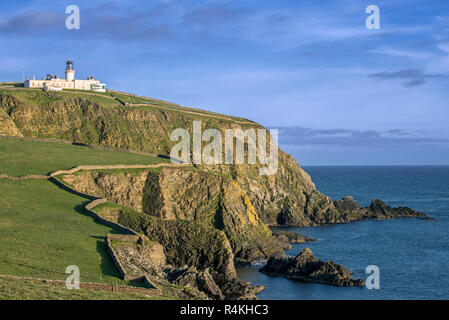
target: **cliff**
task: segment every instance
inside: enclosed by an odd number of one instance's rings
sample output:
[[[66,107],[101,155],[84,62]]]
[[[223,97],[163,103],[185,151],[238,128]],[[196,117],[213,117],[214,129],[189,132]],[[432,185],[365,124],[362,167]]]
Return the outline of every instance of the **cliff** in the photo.
[[[407,208],[391,210],[376,202],[370,208],[354,209],[348,203],[335,201],[317,191],[310,177],[291,156],[279,150],[279,160],[278,169],[274,175],[264,176],[259,174],[260,165],[199,165],[188,168],[166,168],[155,170],[102,170],[82,171],[72,175],[66,175],[62,178],[81,192],[107,198],[108,200],[146,214],[148,218],[155,217],[164,221],[165,227],[154,231],[162,237],[170,237],[170,232],[179,232],[187,237],[199,237],[200,233],[189,230],[188,223],[197,225],[204,229],[218,232],[215,237],[225,237],[236,260],[251,261],[280,254],[287,245],[281,238],[273,235],[267,226],[274,225],[287,225],[306,226],[348,222],[355,219],[372,218],[388,218],[408,216],[422,216],[422,214]],[[175,142],[170,141],[170,133],[177,128],[191,129],[194,120],[200,120],[204,129],[215,128],[223,132],[228,128],[259,129],[264,127],[248,120],[187,108],[161,101],[113,92],[103,94],[86,92],[47,92],[31,89],[0,89],[0,135],[63,139],[79,143],[168,155]],[[177,221],[187,223],[182,229],[178,223],[176,231],[171,224]],[[166,240],[164,250],[169,250],[170,241]],[[207,241],[196,244],[208,246]]]
[[[227,298],[235,298],[252,295],[262,290],[262,287],[253,287],[248,283],[238,279],[234,265],[234,256],[229,241],[223,232],[212,228],[203,226],[199,224],[181,220],[166,220],[153,216],[140,213],[129,208],[115,205],[105,204],[99,206],[94,209],[100,216],[108,220],[134,230],[148,239],[143,241],[143,245],[139,246],[126,244],[115,241],[114,245],[116,253],[127,271],[138,276],[146,275],[157,283],[166,285],[167,281],[172,284],[188,286],[204,294],[206,298],[220,299]],[[159,246],[164,249],[161,253]],[[115,240],[121,236],[114,236]]]
[[[281,254],[286,247],[286,241],[279,242],[263,222],[245,192],[236,181],[231,178],[209,173],[193,168],[163,167],[159,169],[131,171],[102,170],[82,171],[74,175],[65,175],[60,178],[80,192],[106,198],[111,201],[116,203],[164,220],[174,220],[189,221],[205,227],[223,231],[229,240],[233,251],[237,260],[246,261],[251,261]]]
[[[177,128],[191,129],[193,120],[202,120],[203,129],[216,128],[222,131],[229,128],[258,129],[263,127],[247,120],[234,117],[226,117],[195,109],[191,109],[149,99],[135,106],[125,106],[121,102],[124,98],[111,93],[100,94],[64,92],[46,92],[30,89],[20,89],[10,90],[2,89],[0,95],[0,135],[63,139],[80,143],[148,152],[168,155],[175,142],[169,141],[170,133]],[[304,226],[328,223],[348,222],[347,217],[338,212],[330,199],[317,191],[309,176],[291,156],[279,150],[279,168],[274,176],[259,176],[259,165],[238,165],[200,166],[205,172],[214,173],[232,178],[246,194],[262,222],[267,225],[295,225]]]

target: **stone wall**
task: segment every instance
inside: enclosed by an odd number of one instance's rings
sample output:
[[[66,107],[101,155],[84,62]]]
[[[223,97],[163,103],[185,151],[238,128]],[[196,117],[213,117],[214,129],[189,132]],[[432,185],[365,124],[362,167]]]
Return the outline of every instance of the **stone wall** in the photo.
[[[95,212],[92,209],[97,206],[104,203],[108,202],[107,199],[98,199],[97,197],[97,199],[86,205],[85,208],[86,213],[95,219],[99,221],[105,225],[123,232],[127,234],[133,235],[139,237],[141,236],[133,230],[129,228],[125,227],[120,224],[117,223],[103,218]]]
[[[4,174],[0,174],[0,179],[17,180],[27,180],[31,179],[42,180],[49,180],[50,178],[49,176],[43,175],[30,175],[15,177]]]
[[[91,200],[96,200],[100,198],[93,196],[80,192],[72,188],[66,184],[62,181],[58,179],[53,176],[51,176],[47,179],[52,182],[62,189],[71,193],[82,197]]]
[[[77,166],[68,170],[58,170],[51,173],[50,176],[54,177],[60,175],[69,174],[73,174],[79,171],[84,170],[88,171],[89,170],[100,170],[123,169],[147,169],[165,167],[184,167],[188,166],[187,164],[169,163],[159,163],[157,164],[152,164],[144,165],[140,164],[134,165],[83,165]]]
[[[97,290],[117,292],[124,292],[137,293],[147,295],[162,295],[162,289],[154,287],[147,288],[127,286],[119,286],[107,284],[86,282],[80,282],[80,288],[93,290]],[[67,281],[61,280],[54,280],[34,278],[13,276],[7,275],[0,275],[1,278],[5,278],[12,279],[19,281],[24,281],[39,282],[48,284],[61,285],[65,286]],[[142,279],[144,282],[145,284],[145,279]]]
[[[115,252],[111,243],[110,235],[107,236],[106,241],[107,248],[112,260],[113,260],[114,264],[118,270],[122,279],[125,280],[130,280],[128,279],[127,278],[127,273],[125,269],[120,262],[116,253]]]
[[[110,239],[112,241],[123,241],[128,242],[139,243],[139,241],[141,238],[140,236],[136,235],[130,235],[112,234],[108,234],[108,239]]]
[[[136,275],[126,271],[113,247],[112,241],[120,241],[133,243],[137,244],[138,243],[142,243],[143,240],[141,236],[135,235],[126,235],[108,234],[106,241],[107,247],[112,259],[120,274],[123,280],[137,280],[141,281],[150,288],[157,288],[146,275]]]

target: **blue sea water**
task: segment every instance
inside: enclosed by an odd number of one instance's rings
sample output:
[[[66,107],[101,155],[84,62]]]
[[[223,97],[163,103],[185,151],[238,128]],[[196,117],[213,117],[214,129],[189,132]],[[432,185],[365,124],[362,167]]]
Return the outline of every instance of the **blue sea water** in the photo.
[[[258,272],[259,266],[238,268],[238,274],[241,279],[250,281],[255,285],[264,285],[266,289],[258,295],[260,299],[442,299],[449,299],[449,166],[397,166],[321,167],[303,167],[310,174],[318,189],[335,200],[349,194],[363,206],[369,205],[372,198],[378,198],[393,206],[408,206],[427,214],[437,220],[422,220],[409,218],[373,221],[359,221],[347,224],[303,228],[289,227],[283,229],[297,232],[319,240],[303,244],[294,244],[287,254],[294,256],[305,247],[310,247],[316,257],[342,264],[355,273],[355,276],[366,280],[365,268],[369,265],[377,265],[380,270],[380,290],[369,290],[365,287],[336,287],[318,284],[304,283],[279,277],[269,276]]]

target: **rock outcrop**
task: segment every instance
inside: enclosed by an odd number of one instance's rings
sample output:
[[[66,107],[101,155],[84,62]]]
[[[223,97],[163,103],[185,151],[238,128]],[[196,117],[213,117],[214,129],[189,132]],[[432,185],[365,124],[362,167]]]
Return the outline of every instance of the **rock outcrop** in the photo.
[[[286,256],[277,258],[273,257],[269,259],[267,263],[260,271],[272,275],[281,275],[291,279],[307,282],[311,282],[339,286],[363,286],[364,282],[359,279],[353,279],[350,271],[343,266],[330,261],[325,262],[315,257],[309,248],[306,248],[294,258]]]
[[[157,283],[167,281],[172,284],[190,287],[194,289],[193,296],[204,295],[208,298],[215,299],[235,299],[241,297],[253,296],[261,291],[264,287],[258,286],[254,287],[249,283],[238,279],[234,265],[234,257],[228,240],[223,232],[185,221],[173,220],[165,220],[140,213],[125,207],[115,206],[108,206],[95,210],[100,216],[143,234],[147,239],[140,246],[130,243],[115,242],[113,245],[116,252],[125,269],[137,276],[148,275]],[[163,253],[159,250],[163,246]]]
[[[220,231],[183,221],[168,221],[144,215],[129,215],[126,211],[118,217],[118,223],[124,226],[128,227],[147,236],[150,240],[158,242],[164,247],[164,251],[167,258],[167,263],[177,266],[181,266],[185,265],[194,266],[201,270],[210,269],[212,275],[217,282],[222,282],[228,279],[236,278],[236,272],[234,266],[234,258],[230,244],[224,233]]]
[[[361,207],[351,196],[346,196],[339,200],[334,201],[334,205],[341,213],[346,215],[349,221],[361,220],[368,219],[387,219],[408,217],[423,218],[429,218],[424,213],[417,211],[407,207],[403,207],[393,208],[387,205],[382,201],[378,199],[373,199],[369,207]]]
[[[0,109],[0,136],[6,136],[23,137],[22,133],[20,131],[12,120],[8,115],[3,109]]]
[[[256,294],[260,293],[265,288],[262,286],[253,286],[249,283],[235,278],[222,283],[221,287],[216,284],[208,269],[198,271],[195,267],[184,266],[180,268],[166,267],[164,271],[165,271],[167,275],[166,277],[169,282],[173,284],[194,288],[207,296],[208,298],[216,300],[231,299],[257,299]]]
[[[278,231],[273,231],[273,235],[277,237],[279,241],[283,242],[299,244],[307,242],[313,242],[318,240],[313,238],[312,238],[293,232],[282,230],[276,230]]]
[[[181,268],[174,268],[170,270],[167,270],[167,278],[170,283],[183,286],[187,286],[195,288],[207,295],[210,298],[217,300],[223,300],[225,297],[220,289],[207,269],[202,271],[198,271],[195,267],[191,266],[185,266]]]

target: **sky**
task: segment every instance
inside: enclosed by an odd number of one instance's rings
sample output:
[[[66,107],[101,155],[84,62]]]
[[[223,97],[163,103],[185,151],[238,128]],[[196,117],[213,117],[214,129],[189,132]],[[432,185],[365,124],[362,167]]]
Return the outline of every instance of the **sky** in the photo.
[[[22,0],[0,2],[0,81],[22,81],[23,74],[40,78],[48,73],[64,76],[65,60],[73,59],[77,78],[86,78],[90,72],[110,88],[166,100],[183,105],[251,119],[269,128],[279,129],[279,143],[282,149],[291,154],[303,165],[449,165],[449,0],[397,0],[391,1],[329,0],[263,0],[215,1],[189,0],[101,1],[97,0],[67,1]],[[66,8],[69,4],[80,7],[80,30],[66,29]],[[369,4],[380,8],[380,29],[366,29],[365,21],[369,15],[365,11]]]

